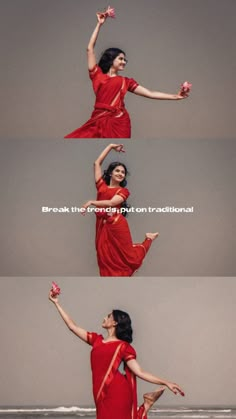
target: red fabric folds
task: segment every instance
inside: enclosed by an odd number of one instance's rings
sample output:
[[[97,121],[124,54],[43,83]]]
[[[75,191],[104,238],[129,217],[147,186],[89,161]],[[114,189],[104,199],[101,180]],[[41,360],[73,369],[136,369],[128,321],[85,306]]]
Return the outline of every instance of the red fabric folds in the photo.
[[[137,408],[137,400],[136,381],[135,377],[126,364],[128,360],[136,358],[136,353],[133,347],[126,342],[118,340],[104,343],[103,336],[95,333],[88,333],[87,342],[94,347],[91,352],[91,364],[93,384],[93,392],[97,413],[96,419],[147,419],[144,406]],[[125,375],[119,371],[119,366],[124,361],[125,369]]]
[[[112,213],[112,216],[104,210],[101,212],[97,213],[96,230],[96,241],[97,259],[101,276],[131,276],[141,265],[152,243],[151,239],[145,239],[143,243],[133,244],[131,235],[127,221],[121,213]],[[106,200],[110,199],[117,194],[122,196],[126,200],[129,195],[128,189],[119,187],[117,188],[109,188],[102,178],[96,184],[98,192],[97,195],[97,200]],[[117,210],[119,210],[121,206],[116,206]]]
[[[111,77],[107,74],[103,74],[101,69],[97,65],[89,72],[93,85],[93,87],[96,97],[94,109],[90,119],[83,125],[79,128],[64,137],[67,138],[131,138],[131,127],[129,115],[125,108],[124,99],[125,94],[129,91],[133,92],[138,85],[138,83],[133,79],[120,76]]]

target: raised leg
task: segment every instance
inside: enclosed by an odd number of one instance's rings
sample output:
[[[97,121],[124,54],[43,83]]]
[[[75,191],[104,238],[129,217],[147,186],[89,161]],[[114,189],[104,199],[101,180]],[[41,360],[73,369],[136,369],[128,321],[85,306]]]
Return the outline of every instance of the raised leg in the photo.
[[[164,392],[165,391],[165,387],[163,386],[154,391],[155,392],[146,393],[143,395],[144,401],[144,406],[146,413],[148,412],[153,405],[161,396]]]

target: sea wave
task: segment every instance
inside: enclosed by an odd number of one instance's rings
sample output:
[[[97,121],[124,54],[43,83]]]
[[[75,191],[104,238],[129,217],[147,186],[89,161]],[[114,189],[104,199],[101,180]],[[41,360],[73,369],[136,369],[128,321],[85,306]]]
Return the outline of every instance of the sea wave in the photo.
[[[166,407],[161,408],[155,408],[150,411],[150,416],[171,418],[180,419],[203,419],[218,418],[216,419],[236,418],[236,410],[233,408],[212,408],[214,407],[205,408],[173,407],[170,408]],[[41,408],[31,407],[8,407],[0,409],[0,417],[4,414],[8,415],[9,414],[17,415],[21,416],[22,414],[29,415],[49,416],[57,414],[63,416],[67,414],[72,416],[95,417],[96,415],[96,411],[95,407],[83,407],[73,406],[69,407],[61,406],[56,407],[45,407]]]
[[[74,406],[70,407],[66,407],[60,406],[61,407],[45,408],[12,408],[0,409],[0,413],[47,413],[45,412],[52,413],[87,413],[92,413],[96,412],[96,408],[82,408]]]

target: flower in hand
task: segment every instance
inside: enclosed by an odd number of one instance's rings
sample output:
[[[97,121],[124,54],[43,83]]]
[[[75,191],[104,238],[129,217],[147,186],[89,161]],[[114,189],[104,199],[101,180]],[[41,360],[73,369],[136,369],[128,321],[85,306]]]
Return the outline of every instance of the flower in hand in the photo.
[[[60,296],[61,291],[59,286],[53,281],[52,284],[51,292],[51,296],[54,298],[58,296],[59,294]]]
[[[192,84],[187,81],[185,81],[185,82],[181,84],[181,92],[182,94],[186,94],[190,92],[192,85]]]
[[[115,18],[115,9],[109,6],[108,7],[104,13],[105,17]]]

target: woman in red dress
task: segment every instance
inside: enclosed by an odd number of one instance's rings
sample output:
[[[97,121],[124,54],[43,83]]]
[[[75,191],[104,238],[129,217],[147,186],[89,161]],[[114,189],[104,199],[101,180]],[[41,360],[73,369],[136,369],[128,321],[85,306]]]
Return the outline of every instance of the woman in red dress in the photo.
[[[94,173],[97,190],[97,199],[87,201],[83,206],[85,210],[92,205],[96,207],[96,239],[95,241],[97,253],[97,258],[100,272],[100,276],[131,276],[140,266],[153,241],[158,235],[158,233],[146,233],[145,240],[141,243],[133,244],[128,224],[125,215],[127,214],[128,208],[125,202],[129,195],[129,190],[125,188],[127,171],[126,166],[119,162],[112,162],[102,176],[101,164],[112,149],[118,152],[124,152],[123,144],[110,144],[104,150],[97,159],[94,164]],[[84,210],[83,214],[87,213]]]
[[[134,349],[130,344],[132,341],[132,330],[130,316],[126,313],[119,310],[114,310],[104,318],[102,326],[107,332],[106,338],[96,333],[91,333],[76,325],[75,323],[64,310],[58,302],[58,297],[53,295],[52,290],[49,294],[49,298],[55,305],[62,318],[70,330],[81,339],[92,346],[91,357],[91,363],[94,399],[96,407],[96,419],[147,419],[147,414],[151,407],[167,388],[175,394],[185,395],[179,385],[157,377],[143,370],[136,360],[136,353]],[[161,386],[160,388],[153,392],[144,394],[144,402],[141,406],[137,408],[136,377]],[[118,370],[122,362],[124,363],[124,375]]]
[[[127,62],[125,52],[117,48],[108,48],[103,54],[97,65],[94,49],[100,29],[109,15],[109,11],[114,9],[108,8],[105,13],[97,12],[97,24],[91,37],[87,48],[88,66],[89,74],[92,81],[93,87],[96,97],[94,109],[90,119],[84,125],[64,137],[67,138],[131,138],[131,127],[129,115],[125,108],[124,99],[125,94],[129,91],[138,95],[153,99],[181,100],[189,96],[183,89],[177,94],[169,94],[150,90],[139,85],[134,79],[120,76],[118,71],[123,71]]]

